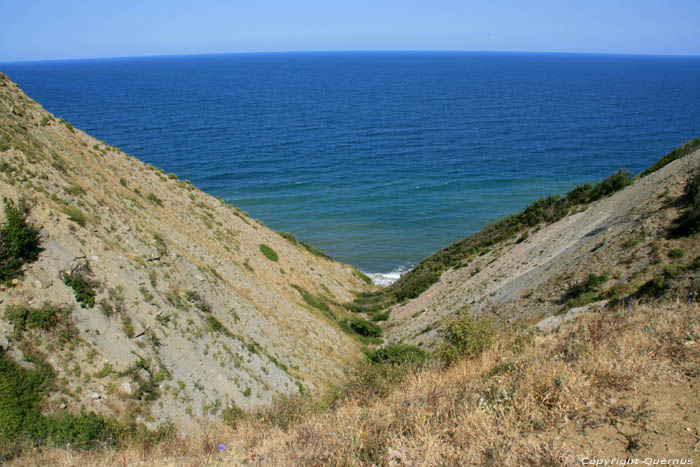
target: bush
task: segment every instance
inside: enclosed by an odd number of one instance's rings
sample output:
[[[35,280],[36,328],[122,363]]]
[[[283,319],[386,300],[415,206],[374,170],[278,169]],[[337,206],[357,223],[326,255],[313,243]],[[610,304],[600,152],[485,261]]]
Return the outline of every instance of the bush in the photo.
[[[80,303],[82,308],[92,308],[95,304],[96,289],[98,284],[89,278],[90,270],[89,266],[86,262],[85,264],[75,268],[68,274],[63,274],[63,280],[65,284],[73,289],[76,300]]]
[[[684,198],[689,207],[687,211],[677,219],[675,225],[671,230],[672,236],[682,237],[695,234],[700,232],[700,171],[698,171],[691,179],[686,186]]]
[[[371,362],[379,364],[393,364],[397,365],[406,364],[421,364],[425,359],[425,352],[415,345],[399,344],[397,345],[390,345],[380,349],[371,352],[368,356],[368,358]]]
[[[57,311],[53,306],[45,305],[39,308],[31,308],[24,306],[14,306],[10,305],[6,307],[5,315],[6,319],[13,325],[16,331],[23,331],[28,328],[35,329],[50,330],[58,323],[58,315]]]
[[[27,223],[29,209],[22,198],[16,205],[10,200],[4,199],[4,209],[6,221],[0,230],[0,282],[9,285],[13,279],[21,275],[21,269],[24,264],[36,261],[41,250],[40,245],[40,238],[38,229]]]
[[[83,211],[76,207],[71,205],[72,206],[67,206],[63,208],[63,212],[69,216],[69,219],[77,223],[82,227],[85,227],[87,220],[87,215]]]
[[[57,415],[46,415],[42,413],[45,398],[55,387],[55,374],[51,366],[38,354],[27,348],[23,349],[25,360],[31,363],[32,367],[26,368],[16,362],[0,348],[0,464],[21,452],[22,439],[37,443],[48,439],[55,443],[64,444],[69,443],[76,448],[87,448],[96,447],[93,442],[120,438],[126,431],[114,421],[93,413],[82,412],[78,415],[65,412]]]
[[[276,262],[280,259],[278,255],[273,249],[268,246],[264,244],[260,244],[260,251],[270,260],[274,262]]]
[[[353,332],[362,336],[369,337],[381,337],[383,334],[383,330],[380,326],[359,317],[352,317],[352,318],[341,321],[341,327],[348,332]]]
[[[447,363],[452,363],[460,358],[476,356],[489,349],[492,344],[497,332],[497,327],[493,322],[483,316],[479,317],[473,317],[466,311],[460,311],[456,317],[448,321],[446,325],[440,332],[444,342],[437,350],[437,356],[442,359]]]

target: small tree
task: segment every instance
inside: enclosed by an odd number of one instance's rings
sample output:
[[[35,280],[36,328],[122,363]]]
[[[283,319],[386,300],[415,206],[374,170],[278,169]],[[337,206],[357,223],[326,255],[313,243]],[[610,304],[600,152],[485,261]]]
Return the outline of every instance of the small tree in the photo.
[[[24,264],[36,261],[41,250],[39,230],[27,222],[29,208],[23,198],[15,204],[11,199],[3,198],[6,221],[0,229],[0,282],[7,284],[22,274],[21,268]]]

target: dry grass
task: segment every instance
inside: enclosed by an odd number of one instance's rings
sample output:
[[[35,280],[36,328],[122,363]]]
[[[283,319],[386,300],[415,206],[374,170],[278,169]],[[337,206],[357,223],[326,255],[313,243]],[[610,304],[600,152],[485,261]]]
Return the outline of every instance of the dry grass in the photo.
[[[461,361],[450,367],[433,366],[408,374],[398,388],[378,397],[358,387],[329,410],[319,410],[321,404],[298,402],[298,412],[314,412],[284,430],[263,415],[245,418],[235,426],[205,425],[196,433],[180,433],[154,445],[135,443],[122,450],[76,452],[65,449],[45,449],[27,453],[13,465],[317,465],[561,465],[575,463],[585,440],[595,449],[599,442],[587,431],[603,424],[615,427],[624,441],[612,455],[665,456],[659,442],[644,441],[654,411],[644,409],[647,403],[640,398],[644,388],[655,388],[659,382],[678,386],[682,390],[696,382],[700,371],[700,335],[699,306],[682,303],[604,310],[580,317],[551,334],[536,336],[522,331],[506,330],[491,348],[478,357]],[[638,428],[631,436],[623,433],[624,422]],[[569,445],[559,436],[568,432]],[[221,453],[216,446],[221,442],[227,446]],[[651,390],[650,398],[663,397]],[[282,407],[288,411],[291,400]],[[691,442],[687,456],[693,454]]]

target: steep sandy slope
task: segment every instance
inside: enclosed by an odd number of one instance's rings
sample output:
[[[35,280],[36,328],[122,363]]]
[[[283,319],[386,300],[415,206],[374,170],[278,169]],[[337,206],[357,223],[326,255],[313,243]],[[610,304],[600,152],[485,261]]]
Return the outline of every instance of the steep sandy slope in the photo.
[[[139,161],[48,114],[4,75],[0,75],[0,186],[0,195],[15,201],[25,197],[31,207],[29,221],[40,228],[42,251],[37,261],[25,266],[24,276],[0,290],[0,345],[21,362],[23,350],[31,347],[43,353],[58,373],[61,392],[52,399],[54,406],[94,409],[152,421],[177,420],[220,413],[229,406],[247,408],[269,402],[274,395],[316,388],[343,378],[343,369],[360,355],[356,342],[338,328],[345,311],[335,304],[351,300],[353,291],[369,288],[357,271],[311,250],[291,237],[283,237],[224,201],[210,197],[185,181]],[[7,311],[17,306],[36,308],[46,303],[55,308],[69,307],[66,328],[78,331],[62,335],[54,331],[28,330],[20,334],[9,321]],[[64,282],[67,273],[95,285],[95,303],[79,304],[74,290]]]
[[[442,320],[460,310],[466,309],[475,314],[492,312],[507,318],[535,322],[545,317],[559,313],[586,301],[572,299],[577,285],[583,285],[590,273],[605,277],[602,291],[594,298],[620,298],[631,292],[655,275],[655,270],[674,260],[667,255],[674,247],[674,241],[666,239],[666,230],[678,213],[679,201],[691,169],[700,167],[700,150],[682,158],[643,178],[636,178],[630,186],[550,225],[532,229],[526,234],[501,243],[457,268],[446,270],[437,282],[415,299],[393,306],[387,326],[392,340],[431,346],[435,343]]]

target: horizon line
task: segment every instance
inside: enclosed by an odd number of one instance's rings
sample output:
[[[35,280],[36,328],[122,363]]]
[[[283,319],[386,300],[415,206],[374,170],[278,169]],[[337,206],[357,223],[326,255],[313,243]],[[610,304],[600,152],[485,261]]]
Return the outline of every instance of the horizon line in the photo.
[[[259,51],[225,52],[177,53],[156,54],[104,56],[64,58],[5,60],[0,60],[0,64],[40,63],[51,62],[130,59],[207,56],[240,55],[274,55],[295,54],[352,53],[492,53],[517,54],[579,55],[629,56],[672,57],[700,57],[700,53],[651,53],[629,52],[593,52],[571,51],[545,51],[523,50],[479,50],[457,49],[350,49],[344,50],[281,50]]]

